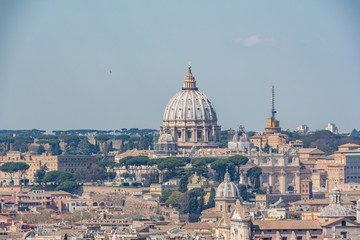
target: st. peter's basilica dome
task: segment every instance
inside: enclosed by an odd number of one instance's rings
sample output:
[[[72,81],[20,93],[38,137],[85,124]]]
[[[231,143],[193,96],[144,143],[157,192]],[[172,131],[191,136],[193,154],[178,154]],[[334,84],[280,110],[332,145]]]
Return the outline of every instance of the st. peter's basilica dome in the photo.
[[[192,75],[191,66],[189,66],[187,76],[185,76],[184,83],[182,90],[173,97],[171,99],[167,105],[163,117],[163,125],[160,129],[160,135],[171,133],[180,151],[188,151],[193,148],[217,148],[220,144],[220,132],[221,128],[217,124],[217,117],[215,108],[207,96],[203,93],[199,91],[196,85],[195,77]],[[165,133],[165,128],[168,131]]]

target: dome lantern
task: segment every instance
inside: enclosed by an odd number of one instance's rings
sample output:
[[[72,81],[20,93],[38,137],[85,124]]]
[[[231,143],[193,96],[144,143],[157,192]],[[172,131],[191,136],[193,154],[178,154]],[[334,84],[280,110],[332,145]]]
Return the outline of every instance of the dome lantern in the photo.
[[[226,168],[226,172],[224,176],[224,182],[230,182],[230,175],[228,171],[228,168]]]
[[[196,83],[195,78],[192,74],[191,69],[191,65],[189,65],[188,68],[188,73],[186,77],[185,75],[184,83],[184,87],[181,89],[186,90],[198,90],[197,86],[196,88]]]

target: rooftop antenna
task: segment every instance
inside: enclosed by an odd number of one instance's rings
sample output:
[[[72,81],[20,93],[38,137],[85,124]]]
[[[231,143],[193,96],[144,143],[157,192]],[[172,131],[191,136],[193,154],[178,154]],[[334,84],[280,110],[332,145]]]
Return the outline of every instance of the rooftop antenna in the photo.
[[[275,96],[274,91],[274,87],[272,84],[271,89],[271,101],[272,107],[271,112],[272,118],[276,119],[275,118],[275,114],[277,113],[275,109]]]

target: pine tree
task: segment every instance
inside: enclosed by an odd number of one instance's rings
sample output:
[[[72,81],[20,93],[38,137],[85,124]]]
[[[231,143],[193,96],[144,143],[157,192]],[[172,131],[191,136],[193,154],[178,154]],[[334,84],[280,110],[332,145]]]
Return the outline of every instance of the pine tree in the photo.
[[[187,176],[183,176],[180,181],[179,191],[184,193],[185,192],[187,191],[188,178]]]
[[[210,208],[215,207],[215,198],[216,192],[214,188],[211,188],[211,190],[208,203],[207,204],[207,208]]]

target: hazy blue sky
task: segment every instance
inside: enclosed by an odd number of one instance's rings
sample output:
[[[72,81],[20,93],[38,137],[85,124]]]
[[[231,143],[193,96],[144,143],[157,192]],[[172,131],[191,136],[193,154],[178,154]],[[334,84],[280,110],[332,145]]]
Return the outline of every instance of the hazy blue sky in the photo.
[[[48,130],[89,128],[93,129],[148,128],[158,128],[162,123],[163,112],[169,99],[180,90],[190,60],[198,86],[213,102],[218,114],[219,123],[224,129],[244,124],[247,130],[260,130],[264,128],[266,119],[270,114],[270,86],[275,84],[277,116],[282,128],[295,129],[298,125],[306,123],[312,129],[322,129],[330,122],[334,122],[342,132],[360,128],[360,1],[333,1],[329,0],[285,1],[147,1],[121,0],[93,1],[89,0],[49,1],[42,0],[32,1],[0,0],[0,129],[27,129],[36,128]]]

